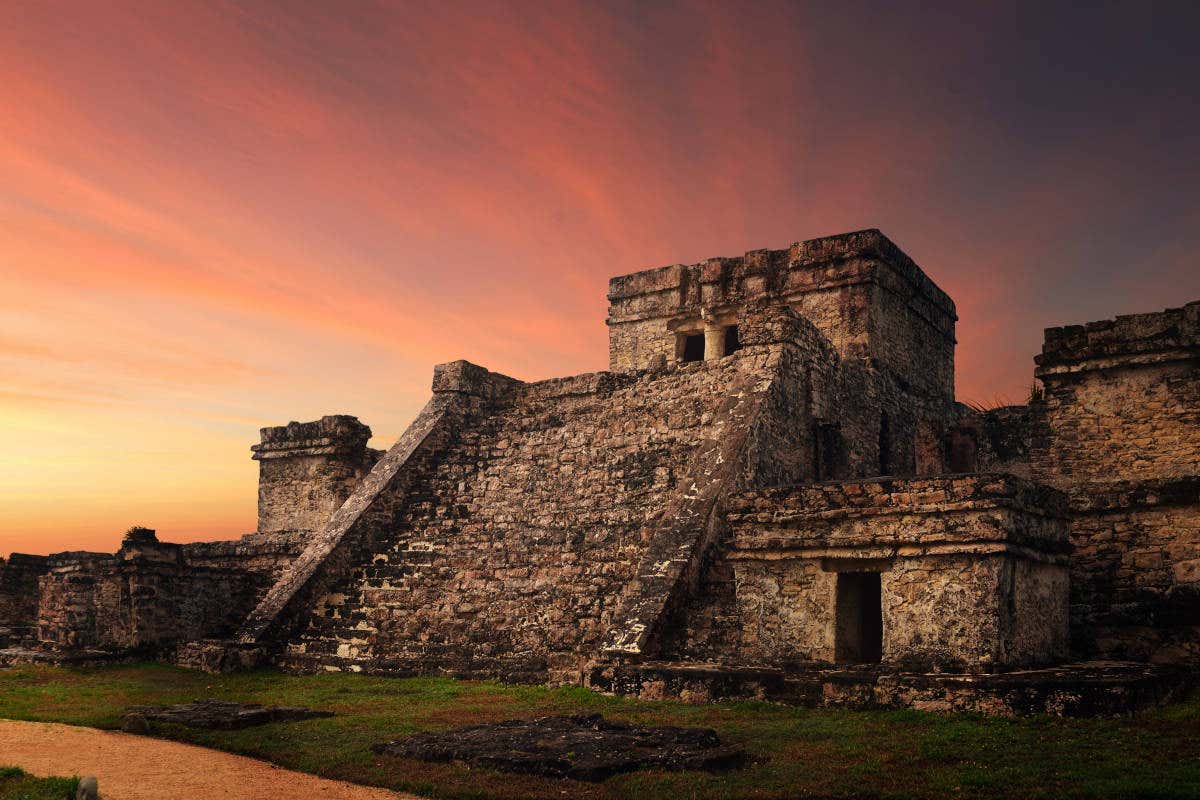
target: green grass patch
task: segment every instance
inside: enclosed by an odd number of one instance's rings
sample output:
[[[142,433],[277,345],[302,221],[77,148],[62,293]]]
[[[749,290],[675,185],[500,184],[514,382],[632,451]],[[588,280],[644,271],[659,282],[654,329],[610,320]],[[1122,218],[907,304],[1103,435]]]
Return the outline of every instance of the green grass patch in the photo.
[[[0,766],[0,800],[74,800],[79,781],[78,777],[66,778],[57,777],[43,778],[33,777],[16,767]]]
[[[434,678],[394,679],[347,674],[291,675],[265,670],[216,677],[156,663],[85,669],[29,667],[0,671],[0,717],[114,728],[128,705],[177,703],[206,697],[333,710],[335,717],[269,725],[238,731],[205,731],[154,723],[152,734],[260,758],[290,769],[440,798],[681,798],[686,799],[833,797],[846,798],[1200,798],[1200,698],[1131,718],[1078,720],[1043,717],[1008,719],[968,715],[949,717],[910,711],[872,712],[801,709],[754,702],[701,705],[607,697],[578,687],[548,688]],[[595,712],[637,723],[711,727],[751,755],[747,767],[723,773],[646,771],[612,778],[597,784],[514,775],[450,764],[432,764],[371,754],[370,745],[419,731],[550,714]]]

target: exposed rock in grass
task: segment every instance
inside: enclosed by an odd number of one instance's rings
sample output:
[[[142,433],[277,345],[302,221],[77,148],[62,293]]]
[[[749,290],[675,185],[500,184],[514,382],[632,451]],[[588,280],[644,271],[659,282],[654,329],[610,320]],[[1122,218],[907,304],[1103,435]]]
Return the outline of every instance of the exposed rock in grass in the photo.
[[[373,746],[373,752],[437,762],[460,761],[472,766],[520,773],[594,781],[640,769],[685,770],[713,770],[734,767],[745,758],[741,750],[723,745],[714,730],[674,727],[644,727],[606,720],[600,714],[550,717],[469,726],[448,731],[417,734],[403,739]]]
[[[309,718],[334,716],[332,712],[314,710],[301,707],[267,706],[210,699],[202,699],[191,703],[167,706],[131,706],[122,720],[122,728],[130,732],[145,732],[148,728],[148,722],[154,721],[175,723],[198,728],[231,730],[275,722],[304,720]]]

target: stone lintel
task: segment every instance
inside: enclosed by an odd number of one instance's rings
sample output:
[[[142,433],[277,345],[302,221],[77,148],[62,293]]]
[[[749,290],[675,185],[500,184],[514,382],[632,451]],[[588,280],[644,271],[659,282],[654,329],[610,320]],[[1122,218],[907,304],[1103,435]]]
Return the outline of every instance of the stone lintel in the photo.
[[[1002,556],[1063,566],[1069,565],[1069,551],[1054,552],[1040,546],[1033,547],[1010,543],[1001,539],[985,539],[961,541],[923,541],[918,544],[900,544],[866,541],[856,544],[837,543],[826,546],[791,546],[778,540],[759,542],[736,538],[726,557],[731,561],[782,561],[792,559],[821,559],[824,572],[886,571],[895,559],[955,556]]]
[[[962,504],[983,503],[997,505],[999,501],[1008,501],[1007,506],[1025,509],[1048,516],[1065,518],[1067,514],[1067,497],[1063,492],[1008,473],[974,473],[912,478],[879,477],[853,480],[816,482],[740,493],[729,500],[730,520],[740,519],[741,515],[756,513],[760,507],[770,507],[773,520],[791,514],[807,516],[821,512],[842,510],[887,512],[891,509],[907,513],[927,507],[932,512],[948,504]]]
[[[730,499],[727,515],[735,551],[745,557],[810,558],[887,558],[903,556],[1006,553],[1022,557],[1035,553],[1053,557],[1070,551],[1066,523],[1066,498],[1062,493],[1008,474],[975,475],[900,480],[884,479],[818,483],[743,493]]]

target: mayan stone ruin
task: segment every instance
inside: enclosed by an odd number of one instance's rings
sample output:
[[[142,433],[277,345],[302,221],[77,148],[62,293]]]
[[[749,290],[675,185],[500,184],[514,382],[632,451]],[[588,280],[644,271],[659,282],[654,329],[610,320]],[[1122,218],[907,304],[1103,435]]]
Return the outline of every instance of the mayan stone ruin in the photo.
[[[258,530],[235,541],[169,545],[150,531],[134,531],[117,553],[14,554],[0,565],[0,659],[77,663],[147,655],[217,672],[267,662],[289,670],[490,677],[517,682],[585,684],[606,691],[697,700],[744,695],[806,704],[1075,713],[1120,711],[1171,697],[1200,673],[1200,304],[1047,330],[1029,404],[979,411],[954,400],[955,304],[911,259],[878,231],[868,230],[703,262],[641,271],[609,281],[609,371],[527,383],[460,360],[434,367],[431,399],[387,452],[369,449],[370,429],[351,415],[265,428],[251,450],[260,467]]]

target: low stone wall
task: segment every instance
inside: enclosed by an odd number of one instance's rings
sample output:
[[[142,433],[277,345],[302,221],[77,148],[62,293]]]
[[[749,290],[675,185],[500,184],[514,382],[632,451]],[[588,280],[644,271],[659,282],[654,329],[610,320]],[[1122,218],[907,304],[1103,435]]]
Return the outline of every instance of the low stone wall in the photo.
[[[291,563],[308,544],[309,537],[303,533],[258,533],[248,534],[236,540],[187,543],[180,546],[183,560],[189,565],[214,569],[228,569],[275,575]]]
[[[48,557],[48,570],[40,579],[37,594],[37,641],[62,652],[100,650],[112,653],[128,652],[157,653],[187,640],[230,635],[283,567],[293,559],[305,539],[302,535],[246,536],[242,540],[181,545],[159,542],[152,536],[135,541],[127,540],[117,554],[65,553]]]
[[[36,628],[38,599],[38,580],[49,568],[48,558],[41,556],[14,553],[6,560],[0,557],[0,647],[20,645],[28,642]]]
[[[842,660],[838,645],[846,635],[838,604],[844,575],[878,574],[878,602],[882,607],[882,661],[915,670],[988,671],[1059,660],[1067,653],[1067,545],[1064,496],[1012,476],[1000,474],[911,480],[876,480],[808,485],[747,493],[730,499],[727,517],[731,532],[705,575],[696,598],[681,614],[675,637],[663,652],[681,660],[715,660],[785,666]]]
[[[1085,662],[995,674],[957,674],[908,672],[882,666],[847,668],[810,668],[791,670],[706,663],[653,663],[637,664],[603,664],[592,668],[586,684],[599,691],[649,700],[676,699],[696,703],[725,700],[757,700],[813,708],[888,709],[910,708],[937,713],[975,713],[1009,717],[1042,714],[1064,717],[1118,716],[1181,700],[1198,687],[1195,673],[1184,669],[1125,662]]]

